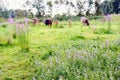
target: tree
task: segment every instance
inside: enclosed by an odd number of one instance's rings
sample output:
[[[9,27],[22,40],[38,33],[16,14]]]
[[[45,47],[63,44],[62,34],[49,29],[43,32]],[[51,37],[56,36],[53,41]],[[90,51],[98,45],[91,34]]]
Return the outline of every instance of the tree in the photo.
[[[59,9],[61,5],[65,5],[66,0],[54,0],[54,5],[56,5],[56,8]],[[58,15],[60,13],[56,11]]]
[[[18,17],[27,17],[28,14],[27,10],[16,9],[15,11],[14,9],[14,12],[17,18]]]
[[[67,1],[65,0],[55,0],[54,3],[57,4],[63,4]]]
[[[113,2],[113,12],[117,14],[120,13],[120,0],[112,0]]]
[[[102,10],[103,14],[109,14],[113,13],[113,6],[111,1],[104,1],[101,5]]]
[[[33,10],[34,7],[37,11],[36,16],[37,17],[43,17],[45,14],[45,5],[43,4],[43,0],[35,0],[33,1],[27,0],[24,5],[25,6],[29,6],[29,11],[33,17],[32,9]]]
[[[4,9],[0,8],[0,17],[4,18],[8,18],[9,16],[9,11],[6,9]]]
[[[7,18],[8,18],[9,14],[9,12],[6,8],[6,5],[8,4],[3,3],[3,0],[0,0],[0,17]]]
[[[55,0],[55,2],[54,3],[58,5],[66,5],[67,15],[69,17],[68,24],[69,22],[69,27],[71,27],[71,8],[75,7],[74,6],[73,2],[69,0]]]
[[[71,12],[71,8],[74,8],[74,3],[73,5],[72,1],[70,1],[66,0],[65,5],[68,6],[67,13],[70,18]]]
[[[94,5],[95,3],[96,13],[97,16],[101,14],[100,1],[101,0],[95,0]]]
[[[28,0],[24,3],[26,4],[23,4],[23,7],[28,7],[29,8],[28,11],[27,17],[28,15],[33,18],[34,16],[34,15],[32,11],[33,6],[31,5],[33,4],[32,1]],[[30,12],[30,16],[29,14]]]
[[[86,15],[88,15],[89,17],[91,9],[93,8],[94,2],[93,0],[89,0],[87,1],[88,5],[88,9],[86,11]]]
[[[75,7],[72,1],[66,0],[65,4],[69,7],[68,8],[67,13],[69,18],[68,22],[68,26],[71,27],[72,27],[71,21],[72,23],[71,11],[70,9],[74,7]]]
[[[49,8],[50,17],[51,15],[52,17],[52,9],[53,5],[51,1],[48,1],[47,4]]]
[[[79,16],[83,15],[84,3],[83,1],[79,0],[77,0],[76,3],[76,9],[78,13],[78,17]]]
[[[35,8],[37,11],[36,16],[39,17],[41,17],[45,15],[45,5],[43,4],[43,0],[35,0],[32,5],[34,9]]]
[[[10,14],[9,17],[14,18],[15,18],[15,14],[14,10],[10,10]]]

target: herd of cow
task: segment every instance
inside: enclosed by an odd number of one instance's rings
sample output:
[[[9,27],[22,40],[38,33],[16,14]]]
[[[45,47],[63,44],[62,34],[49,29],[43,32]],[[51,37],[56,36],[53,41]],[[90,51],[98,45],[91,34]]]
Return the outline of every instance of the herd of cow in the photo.
[[[83,25],[85,25],[89,26],[90,24],[89,20],[85,17],[81,17],[80,19]],[[44,23],[46,26],[50,26],[51,27],[53,22],[52,19],[46,19],[44,22]],[[33,19],[33,24],[36,24],[38,21],[38,19],[36,18]],[[54,21],[55,25],[58,25],[58,22],[60,21],[56,20]]]

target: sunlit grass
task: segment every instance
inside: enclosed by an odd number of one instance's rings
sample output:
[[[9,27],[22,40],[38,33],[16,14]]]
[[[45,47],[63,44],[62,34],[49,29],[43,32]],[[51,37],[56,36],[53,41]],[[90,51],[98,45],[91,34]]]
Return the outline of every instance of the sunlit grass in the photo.
[[[92,28],[95,27],[97,32],[99,32],[101,28],[107,29],[107,23],[99,21],[100,20],[93,20],[91,21],[91,25],[89,27],[81,25],[80,21],[74,21],[72,22],[72,26],[70,29],[67,24],[67,22],[60,22],[60,23],[57,28],[53,26],[52,28],[46,26],[42,23],[35,25],[30,24],[30,51],[25,53],[24,52],[20,52],[20,48],[18,45],[17,39],[14,39],[12,45],[8,45],[6,44],[7,42],[4,31],[7,28],[4,28],[0,27],[0,57],[1,55],[0,62],[0,79],[3,80],[30,80],[34,79],[41,80],[50,80],[55,79],[53,80],[58,80],[61,78],[64,80],[115,80],[119,80],[120,76],[119,66],[120,60],[119,62],[120,52],[119,27],[118,25],[120,21],[120,19],[116,20],[118,21],[113,21],[112,26],[112,33],[102,33],[102,31],[99,33],[94,33]],[[106,45],[106,40],[109,40],[108,45]],[[58,27],[63,25],[63,28]]]

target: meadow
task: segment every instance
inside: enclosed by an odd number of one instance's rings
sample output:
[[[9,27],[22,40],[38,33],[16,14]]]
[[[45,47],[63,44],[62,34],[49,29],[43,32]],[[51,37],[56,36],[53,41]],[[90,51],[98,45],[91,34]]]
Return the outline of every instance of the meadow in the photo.
[[[42,23],[36,24],[37,25],[29,24],[29,32],[30,48],[28,52],[22,52],[19,45],[18,46],[18,41],[17,39],[13,39],[13,43],[9,45],[6,40],[6,27],[2,26],[0,28],[0,80],[120,80],[120,16],[113,16],[111,22],[111,28],[109,32],[108,27],[108,22],[102,21],[101,19],[91,20],[90,21],[90,26],[83,26],[80,21],[72,21],[72,27],[68,27],[68,25],[67,21],[63,21],[59,23],[58,27],[55,27],[53,23],[52,29],[51,27],[46,26]]]

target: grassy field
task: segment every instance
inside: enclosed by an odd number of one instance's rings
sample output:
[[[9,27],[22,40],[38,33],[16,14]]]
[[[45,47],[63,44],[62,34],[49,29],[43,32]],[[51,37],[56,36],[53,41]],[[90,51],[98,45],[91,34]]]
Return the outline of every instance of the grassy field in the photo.
[[[85,26],[81,26],[83,25],[78,21],[73,21],[72,23],[72,27],[70,28],[68,27],[67,22],[60,22],[58,29],[54,27],[50,28],[42,23],[35,25],[37,26],[31,25],[30,26],[30,51],[28,52],[22,52],[20,51],[20,47],[18,45],[17,39],[14,39],[12,45],[7,45],[6,36],[6,28],[2,27],[0,27],[0,80],[120,80],[120,16],[114,16],[114,17],[111,22],[111,30],[109,33],[108,29],[107,22],[103,22],[100,20],[90,20],[91,24],[89,27]]]

